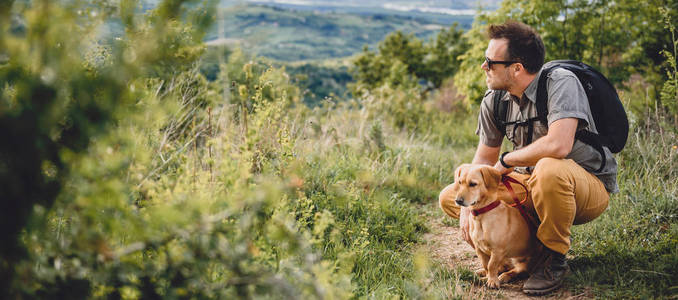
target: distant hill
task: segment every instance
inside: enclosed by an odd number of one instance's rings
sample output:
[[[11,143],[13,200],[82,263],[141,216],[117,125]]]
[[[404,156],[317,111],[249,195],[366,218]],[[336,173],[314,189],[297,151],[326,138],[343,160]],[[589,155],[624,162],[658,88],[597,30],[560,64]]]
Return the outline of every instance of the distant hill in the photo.
[[[496,9],[502,0],[392,0],[388,1],[378,0],[248,0],[244,2],[250,2],[276,4],[289,4],[311,6],[321,7],[325,6],[342,7],[382,7],[390,5],[403,6],[436,8],[459,9],[475,9],[481,6],[490,9]],[[243,3],[243,1],[231,1],[223,0],[222,4],[235,3]]]
[[[252,4],[246,4],[222,8],[222,20],[215,23],[223,28],[223,38],[219,38],[218,27],[210,31],[206,39],[208,45],[215,45],[224,43],[228,45],[237,45],[249,53],[282,61],[315,60],[350,56],[361,51],[365,45],[371,46],[375,45],[391,32],[398,30],[424,38],[434,37],[441,28],[447,27],[456,21],[463,28],[469,28],[473,20],[473,15],[454,15],[434,13],[395,11],[381,8],[355,7],[347,7],[331,9],[327,7],[281,4],[275,6]]]

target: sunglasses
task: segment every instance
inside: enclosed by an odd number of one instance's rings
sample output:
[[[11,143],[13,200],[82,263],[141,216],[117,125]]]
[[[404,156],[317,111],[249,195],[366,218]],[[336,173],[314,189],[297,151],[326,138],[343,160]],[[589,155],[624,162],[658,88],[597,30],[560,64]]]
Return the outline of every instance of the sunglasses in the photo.
[[[485,57],[485,62],[487,63],[488,67],[488,69],[492,69],[492,65],[496,64],[500,64],[508,66],[514,63],[519,63],[519,61],[496,61],[492,60],[487,57]]]

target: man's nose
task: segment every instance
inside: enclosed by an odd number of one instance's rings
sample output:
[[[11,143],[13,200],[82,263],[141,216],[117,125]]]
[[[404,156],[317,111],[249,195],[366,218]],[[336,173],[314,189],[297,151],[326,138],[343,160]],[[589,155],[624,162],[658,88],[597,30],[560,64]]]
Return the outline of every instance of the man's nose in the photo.
[[[487,61],[483,61],[481,65],[481,69],[488,71],[489,71],[489,66],[487,65]]]

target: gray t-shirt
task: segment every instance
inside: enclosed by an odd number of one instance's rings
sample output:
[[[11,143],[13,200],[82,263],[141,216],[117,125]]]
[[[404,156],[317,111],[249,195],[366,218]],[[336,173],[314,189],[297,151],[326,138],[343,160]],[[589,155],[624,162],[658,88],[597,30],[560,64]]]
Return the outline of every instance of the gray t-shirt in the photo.
[[[577,77],[570,71],[560,68],[552,70],[547,79],[548,101],[547,105],[548,109],[547,121],[549,125],[557,120],[565,118],[577,118],[579,122],[577,130],[586,129],[597,134],[597,131],[590,110],[587,97]],[[607,147],[603,147],[606,154],[606,166],[601,172],[594,172],[600,167],[602,160],[600,153],[592,147],[576,139],[572,150],[565,158],[573,160],[586,170],[599,178],[605,186],[608,192],[618,192],[618,187],[616,179],[617,169],[617,162]],[[524,121],[537,116],[536,100],[538,80],[541,74],[541,70],[526,89],[521,100],[507,93],[501,101],[511,101],[507,109],[507,122]],[[493,109],[493,91],[488,91],[481,104],[478,125],[476,132],[483,144],[492,147],[500,146],[504,137],[504,133],[500,131],[495,123]],[[506,128],[506,138],[513,143],[515,150],[525,147],[527,143],[528,126],[509,124]],[[538,121],[534,121],[532,141],[546,135],[548,130],[547,126]],[[531,172],[533,166],[516,171]]]

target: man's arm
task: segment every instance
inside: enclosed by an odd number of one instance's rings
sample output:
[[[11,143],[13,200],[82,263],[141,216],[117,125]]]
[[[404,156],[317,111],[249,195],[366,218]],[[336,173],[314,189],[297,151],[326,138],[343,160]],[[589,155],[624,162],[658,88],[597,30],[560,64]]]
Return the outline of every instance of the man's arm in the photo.
[[[507,154],[504,158],[505,163],[512,166],[534,166],[542,158],[547,157],[558,158],[560,159],[565,157],[571,152],[574,142],[574,138],[579,120],[575,118],[564,118],[555,121],[549,126],[547,134],[525,147]],[[510,171],[504,168],[498,161],[494,166],[504,174]]]
[[[497,147],[491,147],[486,145],[481,141],[479,143],[472,162],[474,164],[483,164],[492,166],[497,162],[501,146]]]

